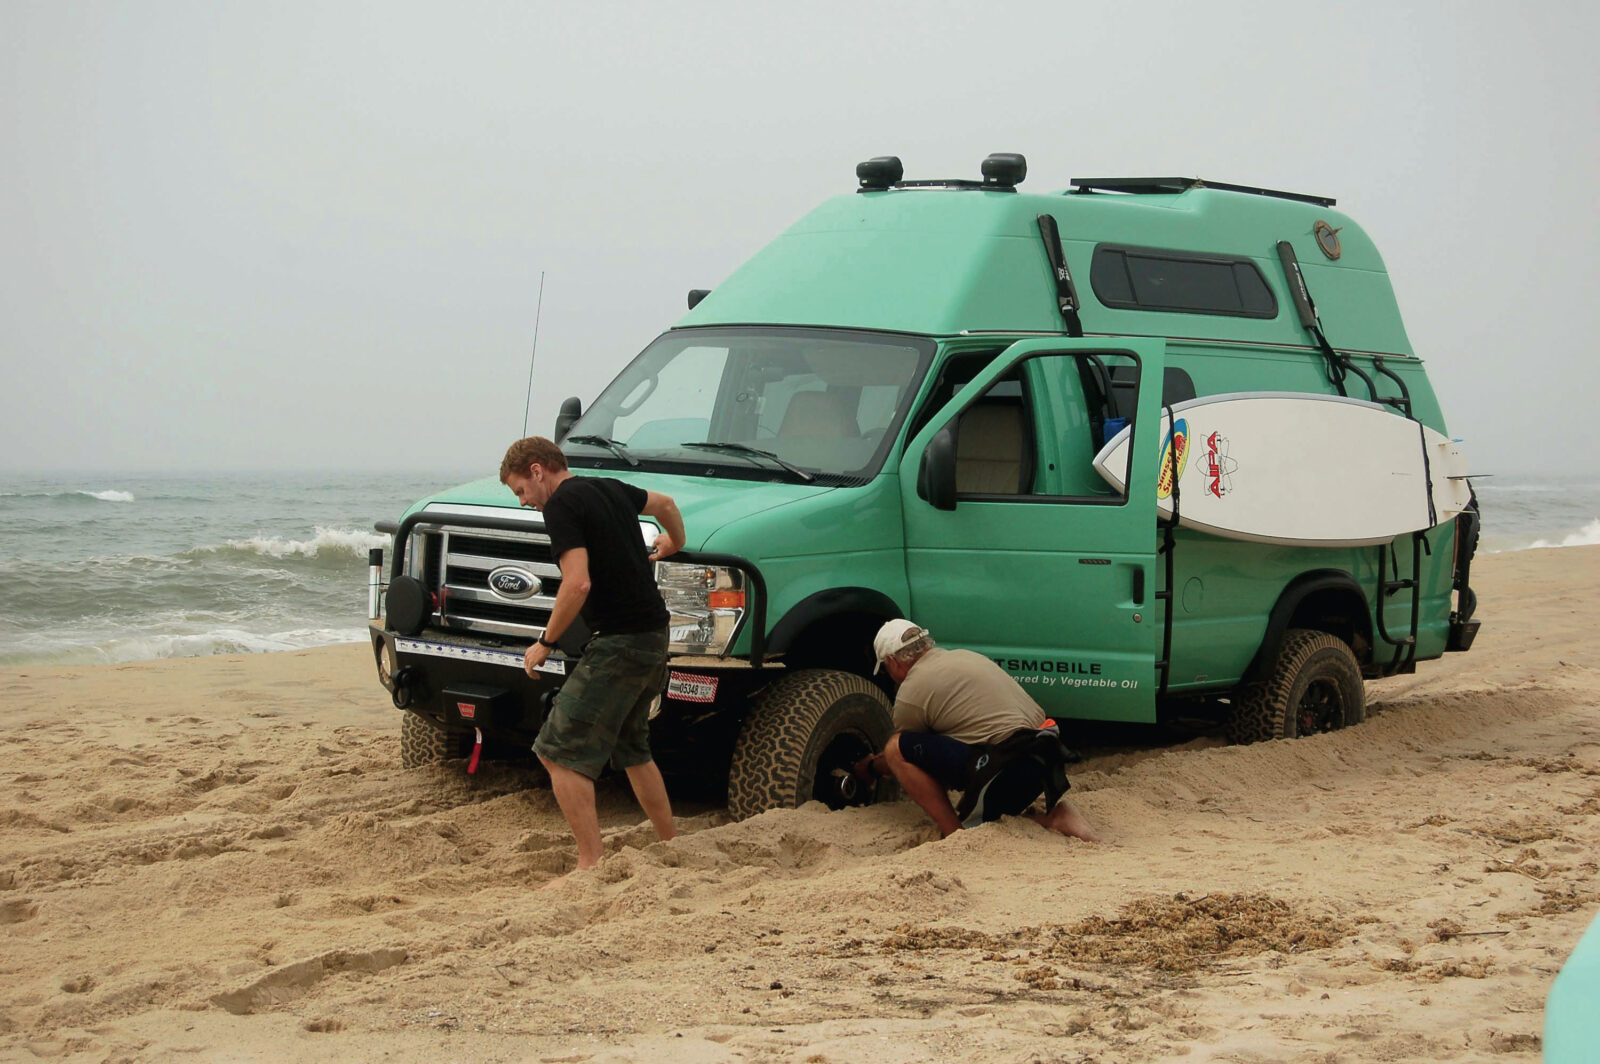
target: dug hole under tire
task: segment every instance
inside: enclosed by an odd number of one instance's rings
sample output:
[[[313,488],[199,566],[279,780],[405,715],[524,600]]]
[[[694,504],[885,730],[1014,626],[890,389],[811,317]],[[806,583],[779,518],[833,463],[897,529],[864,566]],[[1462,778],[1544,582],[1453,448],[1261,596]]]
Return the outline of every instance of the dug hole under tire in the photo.
[[[1349,645],[1335,636],[1318,630],[1292,629],[1288,633],[1267,678],[1242,687],[1232,703],[1227,722],[1227,739],[1238,744],[1301,736],[1335,730],[1361,723],[1365,715],[1365,693],[1360,667]]]
[[[468,756],[472,747],[472,736],[465,728],[458,727],[446,729],[435,725],[410,712],[402,712],[401,717],[401,766],[408,769],[431,765]]]
[[[878,687],[855,674],[823,669],[807,669],[785,676],[766,690],[745,721],[734,747],[729,771],[728,812],[739,820],[773,808],[793,808],[812,800],[821,800],[832,808],[889,800],[899,793],[890,780],[867,786],[849,775],[851,767],[863,757],[880,752],[892,731],[890,703]]]

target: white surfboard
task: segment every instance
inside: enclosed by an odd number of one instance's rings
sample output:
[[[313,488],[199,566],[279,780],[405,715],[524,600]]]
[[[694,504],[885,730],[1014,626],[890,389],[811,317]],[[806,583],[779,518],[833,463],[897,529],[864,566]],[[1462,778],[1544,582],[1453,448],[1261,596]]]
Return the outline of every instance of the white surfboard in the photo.
[[[1470,498],[1464,454],[1457,443],[1383,405],[1349,398],[1285,392],[1249,392],[1206,396],[1172,405],[1172,418],[1162,415],[1157,507],[1165,517],[1173,512],[1172,472],[1176,455],[1179,525],[1227,538],[1295,546],[1353,546],[1380,543],[1446,522],[1465,509]],[[1131,436],[1127,427],[1110,439],[1093,460],[1096,470],[1119,491],[1123,489]]]

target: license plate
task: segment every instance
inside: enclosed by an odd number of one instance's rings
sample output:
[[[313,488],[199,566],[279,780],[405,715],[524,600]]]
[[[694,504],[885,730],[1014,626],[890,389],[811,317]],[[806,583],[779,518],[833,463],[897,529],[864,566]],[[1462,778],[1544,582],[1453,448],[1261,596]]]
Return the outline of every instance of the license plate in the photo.
[[[718,682],[717,677],[703,677],[672,671],[669,675],[667,690],[668,696],[676,700],[701,703],[714,703]]]

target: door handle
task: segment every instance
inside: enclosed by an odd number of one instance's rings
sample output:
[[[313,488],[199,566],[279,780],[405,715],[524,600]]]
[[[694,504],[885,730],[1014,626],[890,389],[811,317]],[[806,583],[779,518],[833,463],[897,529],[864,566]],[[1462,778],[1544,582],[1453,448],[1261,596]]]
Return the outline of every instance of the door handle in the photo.
[[[1141,565],[1133,570],[1132,600],[1134,605],[1143,606],[1145,599],[1145,584],[1146,578],[1145,571]]]

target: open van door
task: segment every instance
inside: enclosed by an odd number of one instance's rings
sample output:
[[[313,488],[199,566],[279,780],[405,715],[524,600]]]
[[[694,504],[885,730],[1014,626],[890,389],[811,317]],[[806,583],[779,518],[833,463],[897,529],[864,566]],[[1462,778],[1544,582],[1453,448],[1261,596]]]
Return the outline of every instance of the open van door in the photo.
[[[1165,343],[1159,339],[1045,339],[1019,341],[1002,352],[925,424],[905,448],[900,471],[911,616],[943,645],[969,648],[996,660],[1049,714],[1092,719],[1155,720],[1158,657],[1166,604],[1157,600],[1157,472]],[[1092,468],[1093,456],[1126,422],[1134,425],[1126,492],[1116,490]]]

